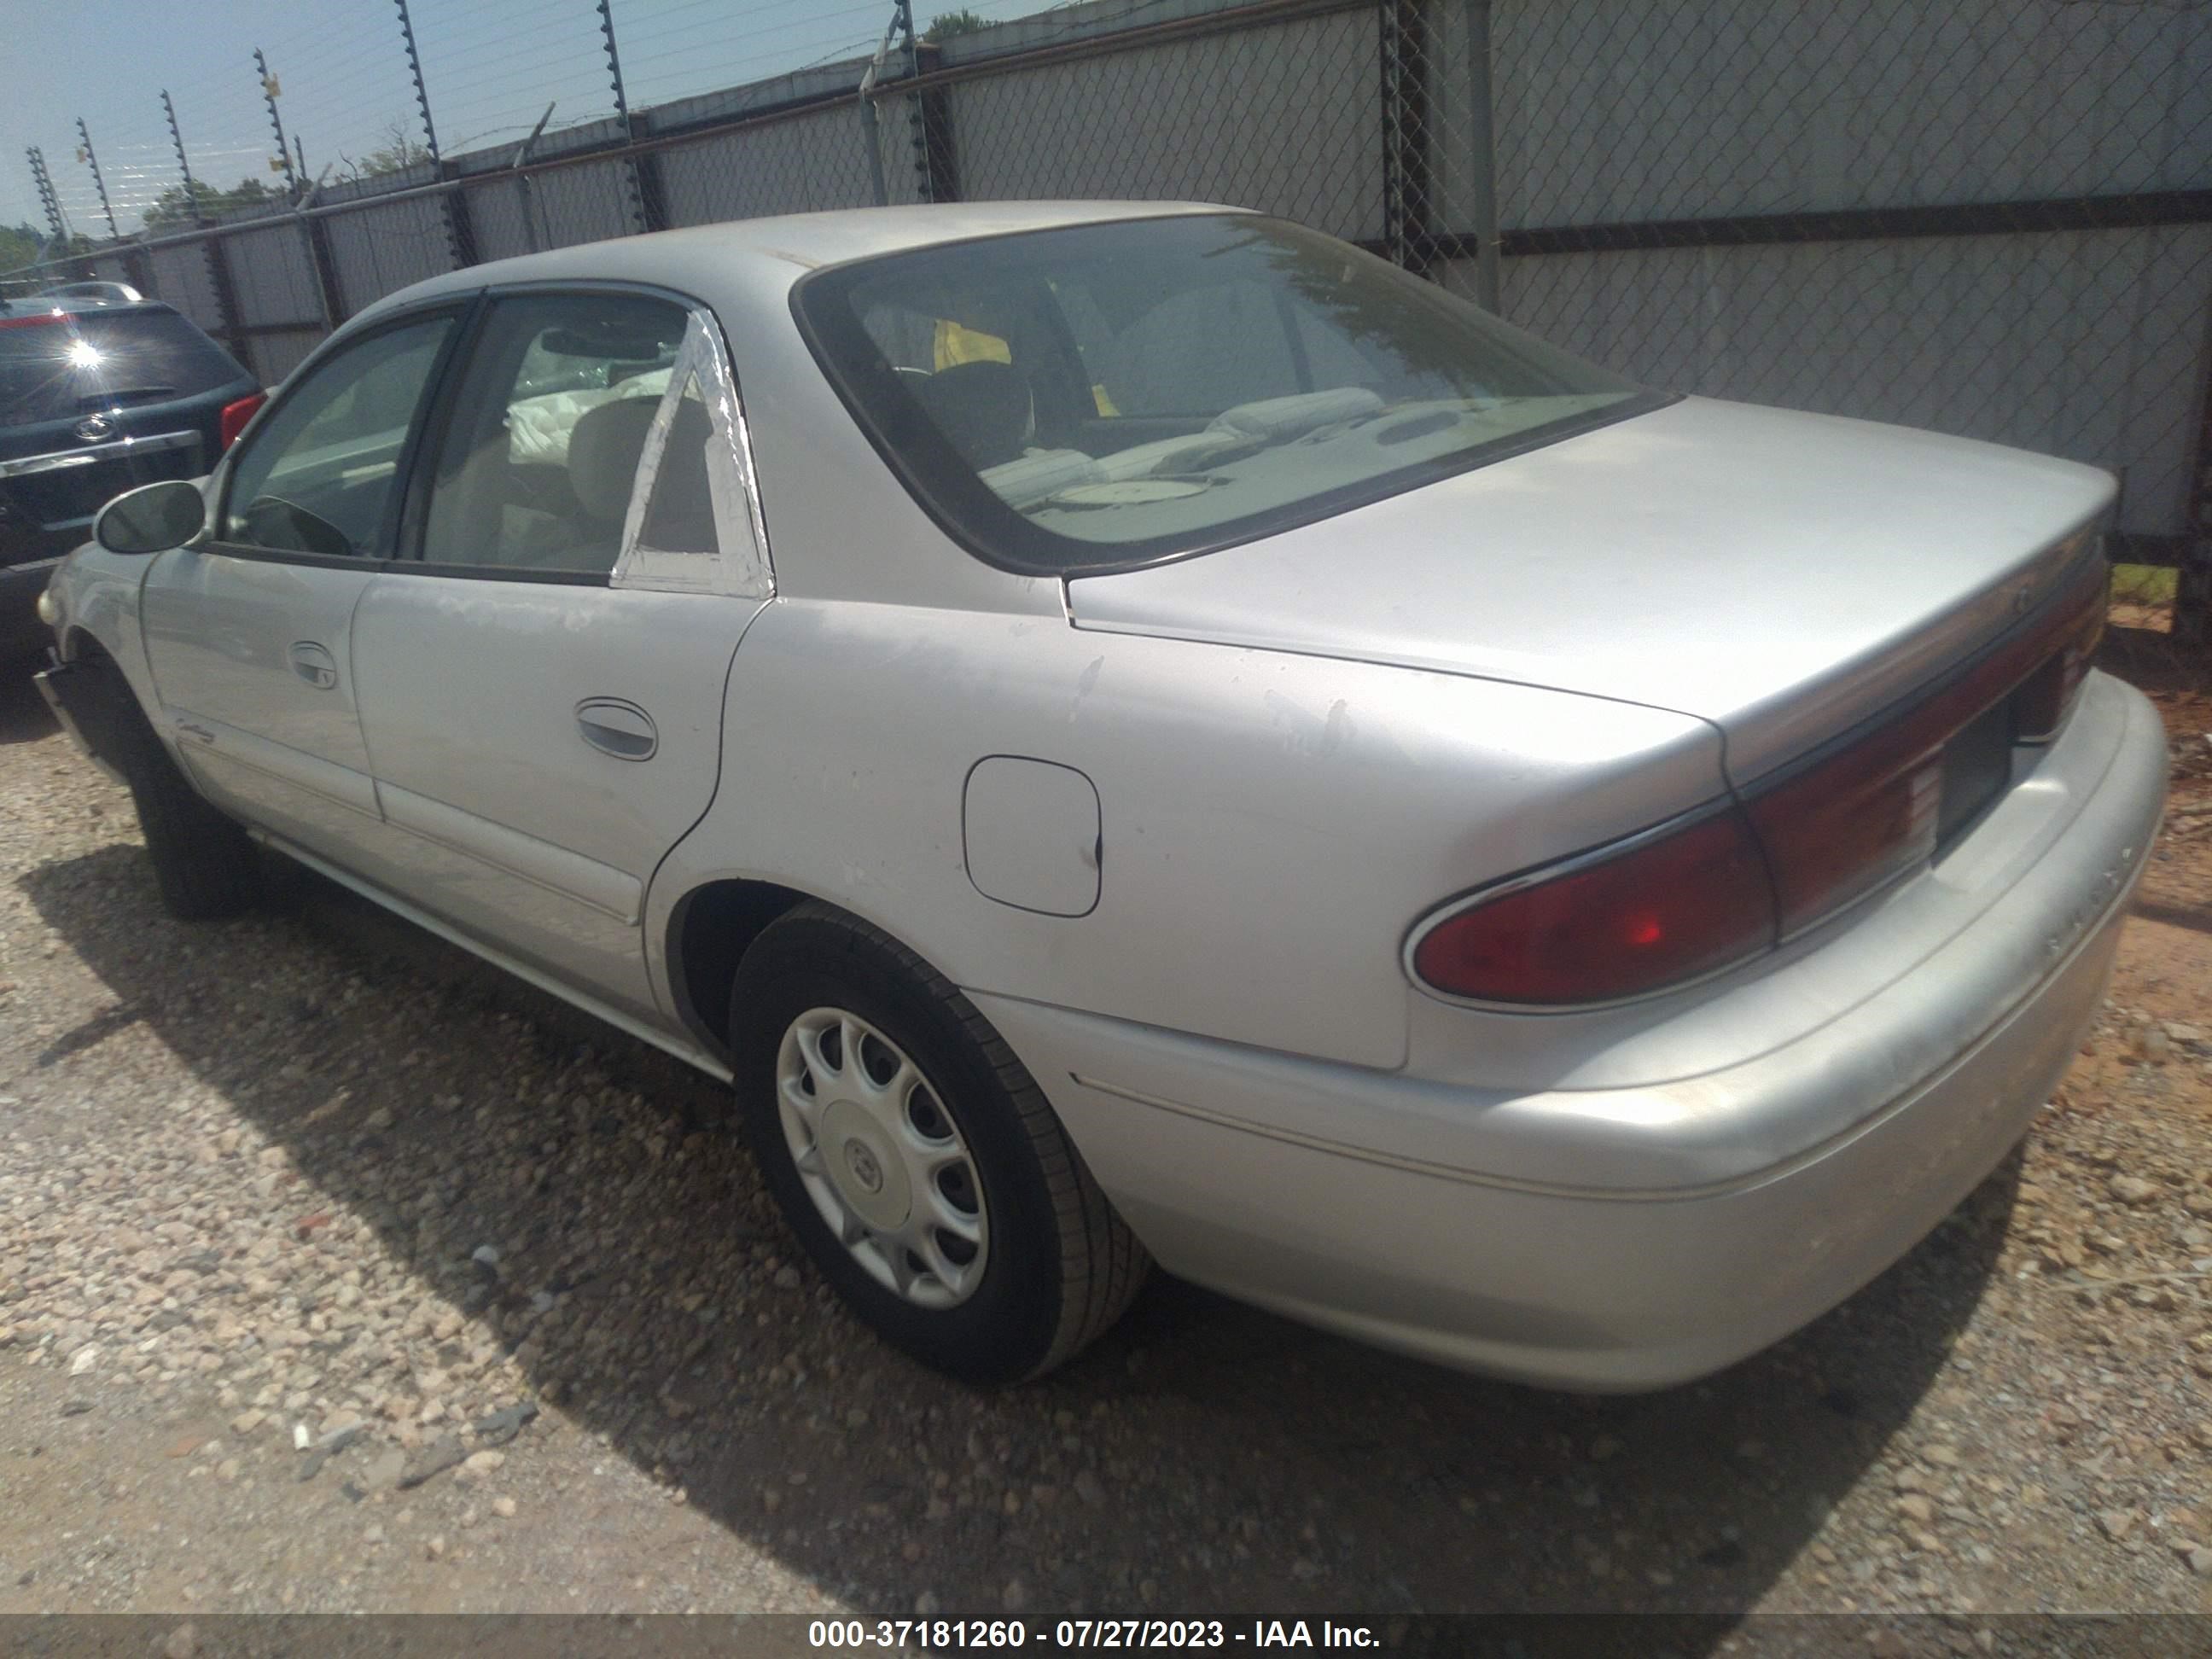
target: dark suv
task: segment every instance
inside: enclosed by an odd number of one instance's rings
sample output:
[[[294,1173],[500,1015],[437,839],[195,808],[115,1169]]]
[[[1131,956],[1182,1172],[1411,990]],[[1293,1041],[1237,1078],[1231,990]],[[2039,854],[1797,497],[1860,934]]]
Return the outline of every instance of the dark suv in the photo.
[[[91,519],[109,499],[140,483],[204,476],[263,401],[258,382],[227,351],[173,308],[157,302],[111,303],[72,296],[43,295],[0,304],[0,654],[13,659],[33,648],[42,639],[34,605],[57,561],[89,537]]]

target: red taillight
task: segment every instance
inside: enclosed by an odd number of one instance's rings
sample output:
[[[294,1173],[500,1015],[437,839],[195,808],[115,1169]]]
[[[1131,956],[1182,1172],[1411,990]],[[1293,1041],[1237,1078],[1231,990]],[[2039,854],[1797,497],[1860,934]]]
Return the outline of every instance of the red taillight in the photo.
[[[219,434],[221,449],[227,450],[238,437],[254,414],[266,400],[264,393],[258,392],[249,397],[227,404],[221,411]]]
[[[1911,732],[1883,731],[1757,796],[1747,808],[1772,867],[1782,931],[1785,936],[1883,884],[1934,852],[1942,793],[1942,749],[1912,740]]]
[[[1976,718],[2011,696],[2015,738],[2041,740],[2054,735],[2078,690],[2102,629],[2109,568],[2100,557],[2082,567],[2044,611],[1955,678],[1904,711],[1875,716],[1870,730],[1771,783],[1752,785],[1747,807],[1772,871],[1784,938],[1793,934],[1919,863],[1935,852],[1942,789],[1944,744]]]
[[[2093,593],[2078,593],[2069,608],[2063,647],[2024,684],[2015,698],[2016,734],[2021,743],[2046,743],[2057,736],[2071,711],[2103,638],[2109,608],[2110,568],[2106,567]]]
[[[1449,995],[1504,1004],[1550,1006],[1609,1001],[1639,995],[1707,974],[1774,944],[1775,918],[1767,872],[1743,816],[1727,808],[1674,830],[1638,839],[1619,851],[1572,861],[1556,874],[1534,876],[1430,925],[1413,946],[1411,966],[1422,983]]]
[[[0,330],[59,324],[68,321],[67,314],[58,311],[54,311],[15,317],[0,318]]]
[[[1445,994],[1498,1004],[1553,1006],[1608,1003],[1680,985],[1771,947],[1879,888],[1932,855],[1945,823],[1946,747],[1981,717],[2000,723],[1990,735],[1999,742],[2044,742],[2056,736],[2078,695],[2103,629],[2110,568],[2100,558],[2087,561],[2040,611],[1952,678],[1781,774],[1750,787],[1742,809],[1718,811],[1682,829],[1644,836],[1477,896],[1417,931],[1409,963],[1419,982]],[[1966,788],[1953,819],[1970,818],[1978,795]],[[1954,769],[1971,784],[1974,768]]]

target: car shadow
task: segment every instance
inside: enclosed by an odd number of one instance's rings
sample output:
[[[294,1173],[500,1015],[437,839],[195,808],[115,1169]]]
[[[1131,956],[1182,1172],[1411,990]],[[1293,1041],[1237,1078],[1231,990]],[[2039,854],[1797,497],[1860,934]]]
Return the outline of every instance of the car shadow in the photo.
[[[2114,622],[2107,625],[2094,664],[2148,694],[2203,691],[2212,686],[2212,672],[2208,672],[2204,653],[2177,641],[2171,633],[2161,629]]]
[[[43,653],[0,653],[0,744],[30,743],[51,735],[58,730],[58,725],[32,678],[44,663]]]
[[[298,1206],[357,1214],[404,1267],[498,1330],[533,1391],[732,1531],[859,1608],[904,1616],[926,1590],[949,1615],[998,1614],[1013,1583],[1031,1614],[1264,1610],[1270,1616],[1462,1611],[1738,1613],[1757,1604],[1914,1408],[1984,1290],[2012,1206],[2017,1157],[1905,1261],[1806,1332],[1706,1382],[1633,1399],[1577,1398],[1470,1378],[1334,1340],[1182,1284],[1158,1279],[1115,1332],[1067,1370],[1025,1389],[981,1395],[936,1376],[874,1343],[805,1272],[747,1158],[734,1146],[721,1087],[303,871],[270,912],[220,926],[185,927],[161,913],[140,853],[114,846],[21,877],[34,907],[117,999],[51,1046],[58,1059],[141,1020],[311,1182]],[[1707,1650],[1727,1620],[1689,1626],[1674,1650]]]

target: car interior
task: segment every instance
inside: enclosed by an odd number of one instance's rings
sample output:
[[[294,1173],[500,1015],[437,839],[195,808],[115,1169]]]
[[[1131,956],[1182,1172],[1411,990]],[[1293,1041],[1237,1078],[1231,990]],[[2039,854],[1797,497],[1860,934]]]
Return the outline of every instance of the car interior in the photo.
[[[461,394],[447,451],[436,470],[423,550],[428,562],[587,574],[611,572],[649,428],[662,403],[686,319],[681,310],[657,302],[608,302],[567,298],[517,304],[505,328],[495,319]],[[672,489],[688,464],[698,473],[698,499],[704,501],[704,450],[713,431],[703,404],[685,398],[661,468]],[[597,314],[579,316],[576,308],[597,303]]]

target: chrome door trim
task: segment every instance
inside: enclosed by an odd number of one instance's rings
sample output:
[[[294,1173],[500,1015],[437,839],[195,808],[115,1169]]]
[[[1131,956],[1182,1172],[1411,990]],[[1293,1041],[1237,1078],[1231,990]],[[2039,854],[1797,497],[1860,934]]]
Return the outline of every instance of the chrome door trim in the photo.
[[[387,782],[378,782],[376,790],[386,822],[600,912],[629,927],[640,921],[643,883],[625,872]]]
[[[367,775],[206,716],[168,706],[162,710],[175,746],[188,757],[211,756],[264,775],[372,819],[381,819],[375,786]]]
[[[82,447],[75,449],[0,460],[0,477],[23,477],[95,464],[105,459],[197,447],[202,442],[197,431],[185,430],[128,437],[113,442]]]

